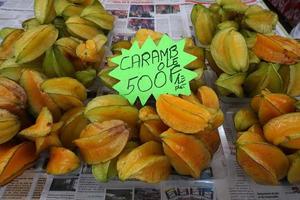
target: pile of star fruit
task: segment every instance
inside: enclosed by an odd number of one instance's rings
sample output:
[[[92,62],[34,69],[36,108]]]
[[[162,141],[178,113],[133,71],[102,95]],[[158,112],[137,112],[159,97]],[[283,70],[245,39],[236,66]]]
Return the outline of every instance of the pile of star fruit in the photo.
[[[17,82],[6,77],[0,77],[0,93],[5,94],[0,96],[0,185],[4,185],[33,165],[42,152],[49,152],[49,158],[46,168],[47,174],[60,175],[76,170],[84,162],[92,166],[93,174],[97,180],[104,182],[116,176],[121,180],[136,179],[150,183],[156,183],[167,179],[173,168],[179,175],[189,175],[197,179],[203,170],[209,166],[213,156],[221,143],[217,129],[223,123],[224,115],[220,108],[218,97],[212,88],[202,85],[202,72],[196,79],[191,82],[192,94],[188,96],[176,96],[163,94],[156,100],[154,105],[148,105],[144,106],[132,105],[122,96],[115,94],[102,95],[94,98],[85,103],[87,99],[87,91],[84,85],[77,80],[71,77],[48,78],[41,72],[31,69],[23,69]],[[149,36],[159,40],[156,36],[162,34],[147,30],[142,30],[136,33],[135,38],[140,44]],[[193,63],[189,64],[189,68],[203,72],[204,60],[200,54]],[[114,80],[101,70],[99,74],[101,81],[111,87]],[[129,46],[127,42],[122,41],[112,46],[112,50],[117,53],[117,47]],[[193,52],[197,48],[189,38],[185,48]],[[106,66],[103,70],[109,69],[113,66]]]

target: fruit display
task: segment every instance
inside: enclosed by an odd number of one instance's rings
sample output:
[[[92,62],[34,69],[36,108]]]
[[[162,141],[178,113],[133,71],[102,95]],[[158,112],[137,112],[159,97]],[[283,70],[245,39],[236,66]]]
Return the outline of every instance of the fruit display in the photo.
[[[5,78],[0,81],[4,96],[1,100],[0,119],[0,162],[3,163],[0,169],[0,184],[4,185],[31,166],[42,152],[49,152],[49,159],[45,169],[47,173],[55,175],[62,175],[73,171],[80,167],[82,161],[92,166],[93,174],[98,181],[105,182],[116,175],[121,180],[136,179],[150,183],[157,183],[168,178],[173,167],[178,174],[187,175],[198,178],[203,170],[209,166],[213,156],[220,144],[220,140],[217,129],[223,122],[224,116],[220,109],[218,97],[210,87],[202,86],[197,89],[197,93],[193,93],[189,96],[175,96],[166,94],[159,97],[156,102],[156,106],[147,105],[143,107],[132,105],[122,96],[115,94],[109,94],[93,98],[85,106],[84,102],[87,97],[85,87],[75,79],[70,77],[48,78],[40,72],[27,69],[22,72],[19,83]],[[29,80],[28,75],[32,76]]]
[[[94,53],[100,51],[107,39],[102,35],[91,36],[85,42],[79,41],[88,35],[81,36],[80,40],[72,37],[62,37],[55,41],[55,46],[48,47],[43,50],[45,55],[40,64],[41,68],[22,66],[13,58],[7,59],[4,63],[20,70],[10,71],[5,76],[0,78],[0,91],[3,95],[0,99],[1,119],[0,127],[5,131],[0,134],[0,152],[12,152],[24,143],[30,145],[32,155],[24,151],[24,168],[19,168],[14,172],[4,172],[2,186],[24,171],[43,152],[49,152],[49,160],[46,167],[46,172],[55,175],[61,175],[76,170],[84,162],[92,166],[92,171],[97,181],[105,182],[116,176],[121,180],[136,179],[150,183],[157,183],[168,178],[173,168],[179,174],[199,178],[202,170],[209,167],[213,156],[220,144],[220,138],[217,130],[224,120],[224,115],[220,108],[219,100],[217,95],[212,88],[203,85],[204,64],[204,50],[196,46],[190,37],[186,39],[185,50],[196,56],[196,60],[186,67],[195,71],[198,75],[191,83],[192,93],[188,96],[161,95],[156,102],[142,107],[138,104],[132,105],[124,97],[113,93],[112,87],[116,80],[109,76],[109,71],[117,66],[109,59],[120,54],[122,48],[129,48],[135,40],[142,44],[149,36],[158,42],[163,34],[145,29],[140,29],[135,35],[132,41],[120,41],[112,45],[113,56],[107,58],[106,66],[98,74],[103,85],[111,89],[113,94],[98,96],[87,101],[87,88],[80,81],[86,81],[91,79],[88,73],[80,71],[75,72],[76,77],[84,77],[78,81],[73,77],[67,77],[68,73],[74,74],[74,70],[69,70],[72,63],[61,56],[68,54],[72,56],[76,55],[81,61],[90,62],[99,62],[102,58],[100,54]],[[78,32],[75,25],[71,23],[77,17],[68,17],[66,25],[74,35]],[[35,57],[34,51],[30,55],[20,56],[21,61]],[[51,27],[44,27],[48,31],[53,30],[54,25],[42,25]],[[12,153],[0,159],[14,158]],[[64,66],[65,72],[60,71],[60,66]],[[62,77],[55,77],[58,71]],[[85,24],[90,25],[91,21]]]
[[[203,78],[205,66],[204,49],[196,46],[191,38],[186,38],[184,50],[197,58],[186,66],[195,72],[199,75],[190,83],[193,93],[189,96],[161,95],[156,102],[142,107],[138,104],[132,105],[122,96],[115,94],[109,94],[100,96],[87,100],[87,94],[86,83],[91,82],[97,71],[92,68],[84,68],[88,65],[94,65],[102,61],[104,48],[107,39],[103,32],[112,28],[113,18],[96,2],[89,5],[76,4],[65,1],[35,1],[35,19],[26,20],[23,24],[24,30],[12,30],[6,35],[12,37],[2,42],[13,40],[15,48],[7,48],[3,43],[3,48],[8,52],[1,68],[0,89],[1,94],[0,101],[1,119],[0,152],[13,152],[23,143],[31,147],[30,151],[23,151],[24,167],[8,173],[3,171],[5,178],[0,185],[4,185],[26,169],[44,152],[49,152],[49,160],[46,167],[46,173],[57,175],[65,174],[75,170],[84,162],[92,166],[93,174],[97,180],[104,182],[117,175],[120,180],[135,179],[151,183],[156,183],[168,178],[173,167],[178,174],[187,175],[198,178],[203,170],[209,166],[213,156],[221,143],[217,129],[224,122],[224,116],[219,104],[219,99],[213,89],[204,85]],[[111,49],[114,55],[107,57],[107,62],[98,75],[102,83],[113,91],[112,87],[116,80],[109,76],[109,72],[116,66],[110,59],[115,56],[120,55],[122,48],[129,49],[135,40],[142,45],[149,35],[158,43],[163,34],[145,29],[140,29],[131,41],[120,41],[112,45]],[[35,47],[42,39],[47,39],[46,44]],[[1,159],[13,158],[11,153]],[[5,28],[3,34],[10,29]]]
[[[28,19],[22,22],[22,28],[4,28],[0,30],[0,36],[3,40],[0,45],[0,187],[5,185],[41,160],[45,173],[55,176],[77,173],[83,165],[91,167],[92,173],[97,181],[103,183],[113,180],[124,181],[134,180],[154,184],[167,180],[174,175],[185,176],[190,179],[199,180],[204,170],[214,167],[216,159],[220,159],[224,167],[227,163],[215,153],[228,153],[219,148],[221,143],[219,128],[224,123],[228,105],[221,104],[219,100],[220,96],[226,96],[242,98],[251,97],[249,105],[238,110],[232,119],[238,136],[235,142],[236,160],[245,173],[259,184],[278,185],[285,179],[292,184],[300,184],[300,101],[295,97],[300,96],[300,45],[298,41],[273,34],[278,18],[276,14],[257,5],[246,5],[242,0],[218,0],[207,7],[200,4],[195,4],[190,15],[197,41],[192,38],[184,38],[185,43],[179,47],[196,58],[185,66],[189,70],[195,72],[195,78],[189,82],[191,91],[191,95],[173,95],[166,92],[158,96],[152,95],[145,104],[138,100],[133,103],[117,93],[113,87],[119,81],[111,76],[110,72],[119,66],[112,60],[134,45],[141,47],[149,37],[157,44],[165,34],[148,29],[141,28],[128,40],[120,40],[111,44],[110,49],[106,47],[110,42],[109,33],[114,27],[114,17],[96,0],[34,0],[34,18]],[[88,92],[95,78],[100,79],[98,97]],[[206,75],[212,71],[217,75],[214,84],[206,85],[209,81]],[[235,108],[234,104],[229,109]]]
[[[265,9],[258,5],[246,5],[242,0],[217,0],[216,3],[210,4],[208,8],[200,4],[195,4],[193,8],[190,16],[194,29],[195,35],[201,46],[205,48],[205,55],[210,67],[218,76],[215,83],[221,96],[240,97],[252,97],[259,94],[264,88],[276,93],[285,93],[291,96],[299,96],[300,93],[298,81],[300,77],[299,71],[300,51],[300,45],[298,41],[277,35],[275,35],[275,27],[278,21],[277,14],[269,10]]]
[[[34,69],[44,74],[48,77],[71,77],[75,78],[87,86],[91,85],[96,76],[104,56],[104,51],[107,40],[108,33],[113,29],[114,23],[114,16],[105,10],[99,1],[94,0],[82,1],[60,0],[34,0],[34,18],[25,20],[22,24],[23,29],[10,28],[6,27],[0,31],[3,40],[0,46],[0,75],[14,80],[19,81],[21,73],[25,69]]]
[[[254,96],[251,100],[250,107],[241,109],[234,115],[234,124],[238,133],[237,132],[236,151],[236,158],[239,164],[247,174],[255,181],[261,184],[278,185],[283,178],[287,177],[287,180],[292,184],[296,184],[300,182],[299,165],[299,157],[300,141],[299,137],[300,125],[300,113],[296,107],[296,100],[288,95],[280,93],[272,93],[267,90],[262,90],[261,94]]]

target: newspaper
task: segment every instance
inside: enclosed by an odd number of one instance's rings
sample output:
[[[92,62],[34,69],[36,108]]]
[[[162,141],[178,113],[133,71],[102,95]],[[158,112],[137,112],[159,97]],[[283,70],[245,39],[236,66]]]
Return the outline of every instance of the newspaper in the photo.
[[[104,4],[107,10],[108,10],[117,17],[113,34],[112,41],[115,42],[122,39],[130,39],[138,29],[145,28],[161,32],[166,33],[174,39],[179,39],[183,37],[191,37],[191,34],[188,22],[188,17],[185,10],[184,1],[180,0],[170,1],[166,1],[162,0],[158,1],[149,0],[141,1],[130,1],[108,0],[104,0]],[[124,2],[121,4],[118,2]]]
[[[205,200],[214,200],[273,199],[299,199],[300,187],[287,185],[286,181],[279,186],[264,186],[256,184],[248,178],[238,165],[235,158],[235,134],[232,117],[238,108],[245,106],[249,99],[236,99],[221,97],[222,108],[226,116],[224,126],[219,128],[221,144],[213,159],[209,168],[202,172],[201,177],[196,180],[187,176],[180,176],[173,172],[169,179],[158,184],[149,184],[134,180],[122,182],[117,179],[113,179],[107,183],[99,183],[93,177],[90,166],[84,164],[76,171],[63,176],[55,176],[46,174],[45,169],[47,162],[47,154],[41,156],[36,165],[5,186],[0,188],[0,199],[53,199],[57,200],[70,199],[96,199],[115,200],[119,199],[130,200],[136,199],[155,200],[161,199],[166,200],[192,199]],[[194,36],[193,29],[190,19],[190,13],[194,3],[201,3],[205,5],[211,4],[215,0],[103,0],[102,2],[106,9],[116,16],[115,27],[111,34],[111,43],[123,39],[130,40],[138,28],[146,28],[166,33],[175,39]],[[13,27],[20,27],[23,20],[33,17],[33,0],[0,0],[0,28],[8,26]],[[205,71],[205,79],[207,84],[212,86],[216,77],[211,71]],[[267,6],[260,0],[244,0],[249,4],[260,4],[265,7]],[[277,34],[288,35],[279,23],[276,28]]]
[[[216,199],[216,188],[226,184],[224,178],[226,177],[225,162],[221,147],[214,158],[210,167],[203,172],[199,181],[186,176],[178,176],[174,171],[168,181],[161,182],[160,184],[148,184],[133,180],[122,182],[115,178],[107,183],[100,183],[96,181],[92,174],[90,166],[84,164],[77,170],[69,174],[61,176],[55,176],[46,174],[43,168],[47,162],[46,155],[41,156],[41,158],[33,168],[28,170],[8,184],[0,189],[0,199],[86,199],[129,199],[147,199],[151,200],[164,199],[196,199],[211,200]],[[222,161],[222,163],[217,162]]]

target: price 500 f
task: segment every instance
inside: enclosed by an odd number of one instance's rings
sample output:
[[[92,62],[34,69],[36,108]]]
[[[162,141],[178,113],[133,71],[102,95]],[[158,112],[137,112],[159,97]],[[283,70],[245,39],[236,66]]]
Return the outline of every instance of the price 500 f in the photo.
[[[160,88],[167,84],[167,76],[165,72],[164,71],[160,71],[153,77],[151,77],[148,75],[135,76],[131,78],[128,79],[127,86],[128,93],[123,95],[128,95],[132,93],[137,88],[139,92],[146,92],[152,89],[156,88]]]

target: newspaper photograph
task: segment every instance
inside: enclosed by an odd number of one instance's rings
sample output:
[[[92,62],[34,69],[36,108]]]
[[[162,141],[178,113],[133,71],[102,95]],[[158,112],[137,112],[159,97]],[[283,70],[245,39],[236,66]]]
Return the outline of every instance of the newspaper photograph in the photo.
[[[117,19],[115,25],[112,36],[112,41],[116,42],[123,39],[130,39],[138,29],[144,28],[166,33],[170,36],[175,39],[179,39],[185,37],[191,37],[191,33],[189,30],[187,14],[185,8],[184,1],[124,1],[121,5],[119,1],[107,0],[103,2],[106,9],[113,13]]]

